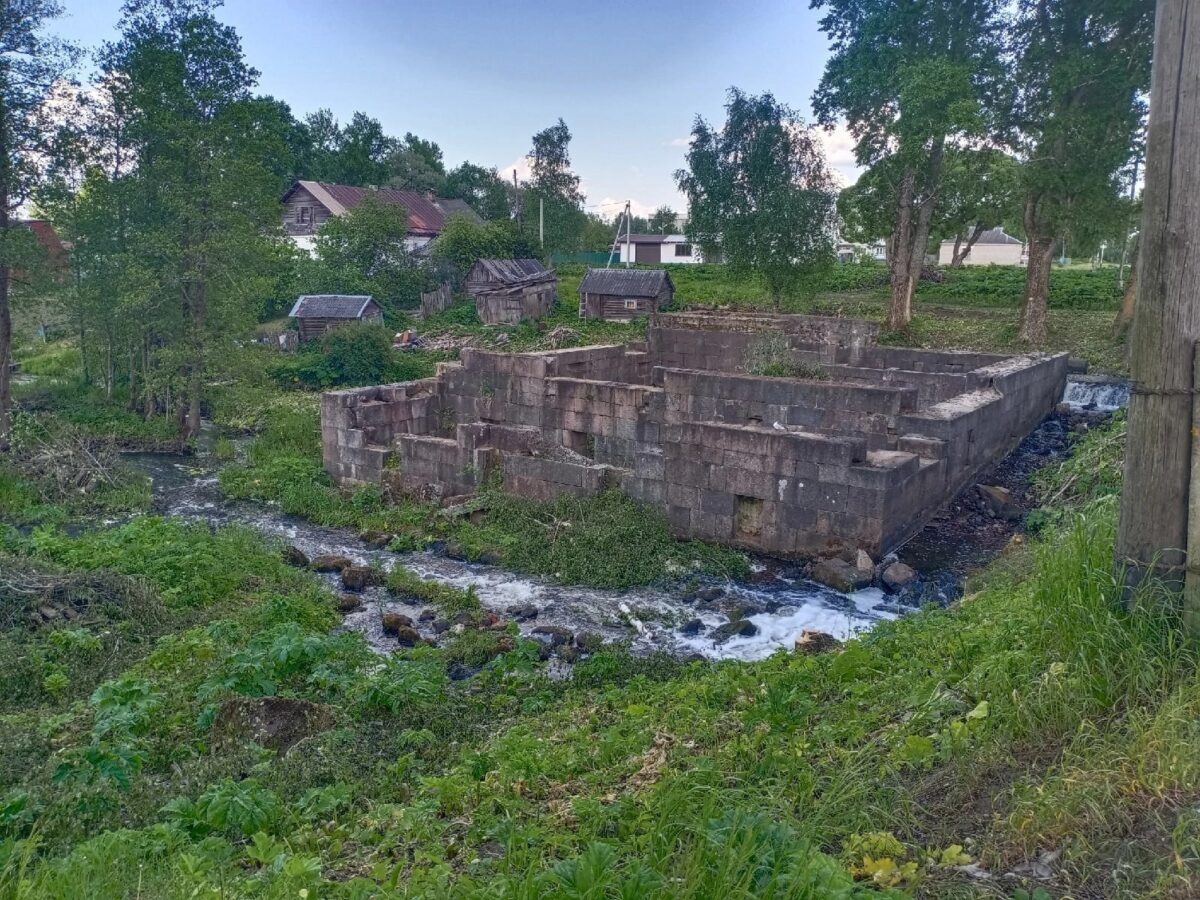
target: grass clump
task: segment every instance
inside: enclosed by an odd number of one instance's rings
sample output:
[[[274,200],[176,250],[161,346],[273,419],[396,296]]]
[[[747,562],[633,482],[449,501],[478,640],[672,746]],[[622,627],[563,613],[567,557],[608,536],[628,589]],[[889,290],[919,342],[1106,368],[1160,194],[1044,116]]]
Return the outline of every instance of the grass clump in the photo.
[[[388,573],[385,583],[388,590],[395,595],[431,604],[438,607],[449,619],[465,614],[476,618],[482,613],[482,606],[473,587],[462,589],[436,581],[424,579],[405,567],[397,565]]]
[[[919,300],[951,303],[975,306],[995,306],[1015,309],[1019,306],[1025,290],[1026,271],[1023,267],[994,265],[942,269],[941,281],[923,280],[918,283],[916,295]],[[1049,308],[1064,310],[1115,310],[1123,294],[1123,286],[1119,284],[1114,269],[1100,270],[1053,268],[1050,273],[1048,302]]]

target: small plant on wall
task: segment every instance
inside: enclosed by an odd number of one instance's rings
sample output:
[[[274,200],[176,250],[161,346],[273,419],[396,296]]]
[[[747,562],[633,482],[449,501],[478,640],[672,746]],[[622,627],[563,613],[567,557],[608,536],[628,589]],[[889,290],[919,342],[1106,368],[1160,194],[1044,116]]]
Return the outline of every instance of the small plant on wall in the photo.
[[[796,352],[790,348],[786,335],[775,333],[764,333],[756,338],[748,347],[744,369],[750,375],[769,377],[778,377],[817,380],[826,380],[830,376],[820,365],[796,359]]]

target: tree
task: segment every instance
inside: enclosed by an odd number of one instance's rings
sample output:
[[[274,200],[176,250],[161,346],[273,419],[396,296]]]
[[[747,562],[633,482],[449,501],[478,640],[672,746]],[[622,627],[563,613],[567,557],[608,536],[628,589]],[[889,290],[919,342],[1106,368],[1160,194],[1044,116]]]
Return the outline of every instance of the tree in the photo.
[[[561,117],[557,123],[535,134],[532,139],[532,149],[528,156],[532,174],[522,193],[523,216],[521,225],[531,241],[548,255],[558,251],[571,251],[579,249],[586,222],[582,206],[584,197],[580,189],[580,177],[571,170],[569,148],[571,133]],[[539,234],[539,216],[543,226]]]
[[[1200,238],[1200,207],[1192,187],[1200,180],[1200,156],[1194,151],[1200,130],[1200,32],[1187,26],[1194,5],[1186,0],[1160,0],[1155,30],[1153,83],[1151,92],[1137,300],[1131,334],[1131,374],[1136,387],[1130,399],[1121,507],[1115,550],[1117,571],[1123,573],[1127,596],[1148,577],[1176,591],[1184,587],[1183,624],[1193,639],[1200,633],[1200,587],[1195,556],[1199,551],[1195,505],[1198,492],[1194,437],[1196,345],[1200,338],[1200,308],[1194,246]]]
[[[844,117],[855,139],[858,164],[871,167],[887,157],[895,157],[895,206],[888,238],[890,296],[888,324],[893,330],[906,327],[911,318],[912,300],[938,203],[947,146],[984,133],[988,113],[1004,106],[1006,80],[1000,67],[1003,0],[929,0],[902,4],[889,0],[812,0],[812,7],[826,10],[819,27],[831,38],[832,52],[812,103],[820,124],[831,127]]]
[[[442,151],[436,143],[420,138],[409,131],[385,161],[390,173],[387,183],[393,187],[404,190],[437,193],[441,191],[446,175]]]
[[[950,267],[961,267],[972,248],[985,231],[1002,226],[1018,207],[1020,164],[1012,157],[997,149],[948,148],[940,202],[934,218],[936,223],[931,230],[934,242],[953,239],[955,244]]]
[[[446,198],[465,200],[484,220],[495,221],[509,220],[511,216],[510,196],[511,186],[501,178],[495,168],[486,168],[467,162],[447,172],[442,190]]]
[[[718,249],[733,270],[756,273],[764,280],[778,308],[785,293],[796,287],[802,277],[834,261],[834,193],[821,145],[794,110],[778,102],[770,93],[753,96],[731,87],[726,106],[726,123],[718,130],[698,116],[694,123],[686,170],[676,172],[676,180],[689,202],[688,237],[712,259]]]
[[[507,259],[531,256],[532,252],[523,238],[512,224],[507,222],[487,222],[480,225],[463,216],[452,216],[431,248],[431,257],[436,266],[446,272],[457,281],[461,281],[476,261],[482,258],[498,258]]]
[[[193,438],[199,431],[205,372],[220,358],[216,348],[226,336],[248,324],[269,284],[271,265],[281,241],[278,208],[278,181],[270,162],[285,152],[278,106],[252,96],[258,73],[246,65],[236,32],[213,17],[214,0],[129,0],[124,7],[120,39],[101,52],[102,81],[125,120],[123,140],[130,156],[127,195],[113,206],[119,252],[136,258],[154,314],[142,327],[157,327],[163,344],[158,351],[161,362],[177,369],[184,401],[178,404],[182,435]]]
[[[668,206],[663,205],[656,209],[649,219],[648,224],[649,231],[652,233],[669,233],[674,232],[677,227],[678,214]]]
[[[1014,30],[1019,58],[1015,80],[1018,90],[1015,118],[1015,144],[1026,162],[1023,168],[1023,221],[1029,256],[1025,292],[1020,313],[1019,338],[1035,345],[1045,340],[1049,274],[1056,241],[1066,230],[1095,220],[1100,209],[1110,212],[1120,194],[1117,173],[1130,159],[1144,113],[1143,95],[1149,86],[1154,0],[1022,0]]]
[[[408,229],[408,213],[400,206],[368,197],[344,215],[330,218],[321,229],[315,240],[316,265],[312,274],[313,289],[336,293],[370,294],[388,313],[417,306],[420,292],[430,287],[428,273],[405,246]]]
[[[11,296],[14,270],[30,262],[27,230],[13,222],[16,213],[45,178],[47,162],[58,154],[58,128],[49,100],[54,88],[76,60],[75,49],[45,32],[49,23],[62,14],[62,8],[53,0],[6,0],[0,4],[0,449],[7,449],[11,400],[10,362],[12,337]]]
[[[345,126],[340,125],[330,110],[324,108],[308,115],[299,125],[295,140],[298,145],[296,152],[298,176],[307,179],[361,186],[385,184],[392,175],[390,159],[400,146],[400,142],[385,133],[379,121],[361,112],[356,112]]]

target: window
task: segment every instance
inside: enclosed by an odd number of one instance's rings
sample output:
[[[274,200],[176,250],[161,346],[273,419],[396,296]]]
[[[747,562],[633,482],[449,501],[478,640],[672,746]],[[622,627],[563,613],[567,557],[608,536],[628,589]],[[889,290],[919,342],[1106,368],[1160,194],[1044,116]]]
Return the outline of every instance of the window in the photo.
[[[296,223],[302,225],[311,224],[312,220],[312,207],[307,206],[297,207],[296,218]]]
[[[674,255],[677,257],[690,257],[692,254],[692,248],[690,244],[684,243],[674,244]]]
[[[635,299],[624,299],[624,309],[629,310],[638,310],[638,301]]]

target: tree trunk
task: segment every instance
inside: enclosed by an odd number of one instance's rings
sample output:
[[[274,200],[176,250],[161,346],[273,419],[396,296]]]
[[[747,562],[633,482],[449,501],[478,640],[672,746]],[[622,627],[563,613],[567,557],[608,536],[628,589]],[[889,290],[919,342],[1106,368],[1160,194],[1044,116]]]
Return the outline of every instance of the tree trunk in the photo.
[[[951,268],[961,268],[964,264],[965,259],[969,254],[971,250],[986,229],[984,225],[976,224],[973,228],[965,243],[960,250],[961,239],[961,235],[957,237],[951,264]]]
[[[1128,330],[1133,318],[1137,294],[1138,261],[1141,253],[1136,251],[1130,267],[1129,278],[1118,313],[1114,321],[1113,331],[1114,337],[1120,337]]]
[[[203,380],[204,358],[204,348],[203,333],[206,311],[206,285],[201,281],[193,281],[186,285],[184,289],[192,333],[190,337],[190,358],[188,362],[187,393],[188,404],[185,415],[182,420],[183,424],[182,436],[186,439],[194,439],[199,435],[201,422],[201,396]]]
[[[1048,234],[1039,212],[1040,198],[1032,195],[1025,199],[1024,221],[1028,246],[1028,259],[1025,290],[1019,317],[1018,339],[1022,342],[1034,346],[1044,343],[1046,336],[1049,278],[1053,255],[1054,239]]]
[[[9,444],[11,396],[11,359],[12,327],[9,294],[9,287],[11,271],[6,261],[0,261],[0,451],[7,451]],[[0,198],[0,235],[4,235],[8,228],[7,204]]]
[[[1131,370],[1134,386],[1129,406],[1122,500],[1115,555],[1118,571],[1123,574],[1127,599],[1142,581],[1151,577],[1178,591],[1185,581],[1185,558],[1198,550],[1187,546],[1192,443],[1193,357],[1200,334],[1200,258],[1193,250],[1200,237],[1200,198],[1190,187],[1200,182],[1200,28],[1187,21],[1191,0],[1158,0],[1137,293],[1130,339]],[[1195,579],[1189,572],[1186,617],[1191,633],[1196,634],[1192,586]]]
[[[911,319],[911,302],[912,260],[914,241],[913,203],[916,172],[910,167],[905,169],[897,195],[896,220],[890,240],[889,277],[890,295],[887,328],[894,331],[906,329]]]

